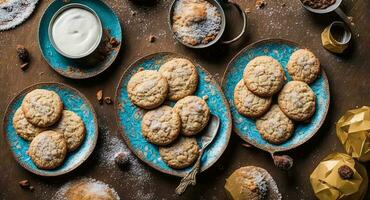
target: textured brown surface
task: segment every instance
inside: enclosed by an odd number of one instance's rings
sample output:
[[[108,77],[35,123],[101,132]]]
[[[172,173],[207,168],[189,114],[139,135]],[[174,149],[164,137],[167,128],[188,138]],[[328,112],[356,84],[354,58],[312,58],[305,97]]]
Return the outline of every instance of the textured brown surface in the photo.
[[[309,182],[309,176],[321,159],[334,151],[344,152],[335,134],[335,123],[346,110],[369,104],[370,94],[370,62],[369,58],[370,30],[368,23],[370,1],[358,0],[352,11],[348,11],[354,18],[359,37],[355,37],[354,42],[346,54],[342,56],[331,54],[321,47],[320,33],[329,23],[338,18],[333,14],[319,16],[309,13],[303,9],[298,0],[267,0],[267,6],[259,11],[254,8],[255,0],[236,0],[244,8],[250,8],[247,35],[244,40],[236,44],[224,47],[220,46],[205,50],[195,50],[186,48],[173,39],[167,24],[167,11],[170,1],[160,0],[159,4],[149,7],[135,6],[127,0],[113,0],[107,1],[119,15],[122,23],[124,39],[121,53],[111,68],[96,78],[80,81],[63,78],[52,70],[43,59],[38,48],[37,39],[38,22],[49,1],[43,0],[29,20],[14,30],[0,33],[0,95],[3,99],[0,103],[0,117],[2,118],[7,104],[17,92],[34,83],[44,81],[53,81],[66,83],[76,88],[86,95],[94,104],[102,130],[109,130],[112,135],[118,133],[114,118],[113,106],[99,104],[96,100],[96,92],[100,89],[104,90],[105,95],[112,96],[122,73],[130,63],[142,56],[159,51],[175,51],[193,58],[213,73],[222,74],[229,60],[241,49],[252,42],[265,38],[278,37],[295,41],[309,48],[317,55],[330,80],[332,102],[327,118],[322,128],[312,139],[302,146],[286,153],[294,158],[295,164],[289,173],[283,172],[274,167],[270,155],[259,150],[242,146],[243,141],[233,134],[227,149],[219,161],[207,171],[199,176],[197,187],[189,189],[180,199],[227,199],[223,189],[225,178],[241,166],[252,165],[263,167],[269,171],[276,181],[284,199],[314,199]],[[113,179],[110,177],[121,177],[127,172],[118,170],[101,170],[97,163],[102,150],[102,137],[99,137],[96,150],[84,164],[69,174],[56,178],[45,178],[31,174],[20,166],[13,157],[2,134],[0,142],[0,199],[49,199],[61,185],[70,180],[82,176],[91,177],[105,182],[115,188],[122,199],[135,199],[132,194],[137,193],[137,188],[134,179]],[[154,193],[153,199],[176,199],[174,191],[179,179],[161,173],[142,164],[143,170],[150,174],[151,180],[145,186],[147,193]],[[24,72],[20,69],[15,50],[17,44],[22,44],[29,49],[32,58],[29,68]],[[18,181],[28,178],[36,189],[33,193],[19,188]],[[236,34],[239,22],[236,14],[232,14],[232,24]],[[153,44],[148,41],[149,35],[154,35],[158,38]],[[350,0],[345,1],[346,5],[351,5]],[[131,11],[137,11],[133,17]],[[370,162],[367,167],[369,173]],[[282,7],[283,2],[286,6]]]

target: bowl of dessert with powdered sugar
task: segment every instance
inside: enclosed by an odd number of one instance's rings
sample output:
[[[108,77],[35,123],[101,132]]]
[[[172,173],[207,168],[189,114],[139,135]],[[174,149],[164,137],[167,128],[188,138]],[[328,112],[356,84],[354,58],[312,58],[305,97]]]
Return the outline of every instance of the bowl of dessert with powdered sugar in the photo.
[[[169,20],[168,18],[170,28],[177,40],[184,45],[191,48],[206,48],[220,41],[226,26],[226,19],[222,4],[231,4],[237,8],[243,18],[243,27],[241,33],[236,37],[228,41],[221,41],[221,43],[228,44],[239,40],[243,35],[246,29],[246,16],[243,10],[236,3],[226,2],[221,4],[216,0],[175,0],[170,7],[169,16]]]

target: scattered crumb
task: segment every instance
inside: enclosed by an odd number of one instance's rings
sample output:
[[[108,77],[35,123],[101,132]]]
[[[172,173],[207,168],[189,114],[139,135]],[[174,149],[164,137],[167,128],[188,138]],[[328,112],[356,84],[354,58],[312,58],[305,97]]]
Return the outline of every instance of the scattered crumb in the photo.
[[[150,43],[154,43],[156,39],[157,38],[153,35],[150,35],[148,39],[148,40]]]
[[[105,103],[109,105],[113,103],[112,99],[110,98],[112,97],[105,97],[104,100]]]
[[[203,100],[207,101],[209,99],[208,95],[204,95],[206,96],[203,96]]]
[[[29,65],[29,63],[25,63],[20,66],[21,70],[23,70],[24,71],[28,69]]]
[[[103,103],[103,90],[99,90],[96,94],[96,97],[100,105],[101,104]]]
[[[246,8],[245,11],[246,15],[247,14],[251,13],[251,9],[250,8]]]
[[[268,3],[264,0],[256,0],[256,1],[255,5],[257,9],[260,9],[264,8],[267,4]]]
[[[285,7],[286,5],[286,3],[282,3],[281,6],[281,7]]]

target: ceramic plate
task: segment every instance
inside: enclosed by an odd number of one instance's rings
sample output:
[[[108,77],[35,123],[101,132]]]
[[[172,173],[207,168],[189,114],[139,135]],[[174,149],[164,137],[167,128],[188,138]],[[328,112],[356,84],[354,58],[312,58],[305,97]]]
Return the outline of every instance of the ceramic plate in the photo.
[[[4,133],[7,141],[14,156],[21,166],[36,174],[44,176],[55,176],[64,174],[69,172],[76,168],[86,160],[92,152],[96,145],[98,134],[98,129],[96,115],[92,106],[85,96],[75,89],[63,84],[57,83],[40,83],[29,87],[20,92],[10,103],[7,108],[4,119]],[[25,95],[35,89],[44,89],[54,91],[60,96],[64,104],[64,109],[73,111],[81,117],[85,125],[86,133],[84,141],[78,149],[70,153],[68,153],[65,160],[61,166],[52,170],[45,170],[37,168],[30,158],[26,153],[30,143],[17,135],[13,126],[12,120],[15,112],[20,107]]]
[[[113,50],[105,60],[95,64],[87,64],[86,62],[82,62],[78,60],[70,59],[63,56],[56,51],[51,42],[48,35],[48,30],[49,24],[55,12],[67,4],[62,1],[64,0],[54,0],[45,11],[40,21],[38,35],[39,45],[42,55],[51,67],[54,70],[63,76],[75,79],[83,79],[95,76],[101,73],[109,67],[114,61],[118,54],[121,45],[122,37],[122,32],[119,20],[113,10],[100,0],[70,0],[69,3],[77,3],[85,5],[89,7],[95,11],[99,17],[103,25],[103,29],[108,30],[111,37],[114,37],[121,44]]]
[[[289,41],[278,39],[269,39],[254,43],[248,46],[236,55],[229,64],[223,77],[222,84],[222,88],[229,103],[233,119],[233,130],[245,141],[259,148],[272,153],[274,152],[285,151],[296,147],[302,144],[311,138],[316,133],[323,123],[328,111],[330,99],[329,85],[327,77],[323,69],[320,76],[310,86],[316,95],[316,111],[311,120],[310,123],[296,123],[294,135],[287,141],[279,145],[270,144],[261,137],[256,128],[255,120],[245,117],[238,113],[234,105],[233,99],[234,95],[234,89],[236,85],[242,78],[245,67],[249,61],[258,56],[266,55],[270,56],[279,61],[285,70],[285,74],[289,82],[291,78],[287,72],[286,66],[292,53],[302,47],[299,45]]]
[[[128,96],[126,88],[128,82],[132,76],[141,68],[148,70],[158,70],[162,64],[174,58],[184,58],[186,57],[173,53],[158,53],[146,56],[140,59],[130,66],[123,75],[117,88],[115,104],[116,114],[120,131],[121,132],[126,143],[133,152],[143,161],[152,167],[162,172],[172,175],[179,176],[183,176],[190,171],[190,167],[182,170],[176,170],[168,167],[159,155],[158,147],[148,142],[142,137],[141,130],[141,121],[145,110],[142,109],[132,104]],[[212,114],[218,116],[220,119],[220,128],[214,141],[207,149],[204,154],[201,161],[202,166],[201,171],[206,170],[216,162],[222,154],[226,148],[230,137],[232,126],[230,113],[228,104],[221,89],[212,76],[212,75],[199,65],[195,63],[199,77],[199,82],[197,90],[194,95],[201,97],[207,95],[208,98],[207,102]],[[165,104],[174,105],[174,102],[165,102]],[[202,146],[199,139],[198,137],[198,145]]]

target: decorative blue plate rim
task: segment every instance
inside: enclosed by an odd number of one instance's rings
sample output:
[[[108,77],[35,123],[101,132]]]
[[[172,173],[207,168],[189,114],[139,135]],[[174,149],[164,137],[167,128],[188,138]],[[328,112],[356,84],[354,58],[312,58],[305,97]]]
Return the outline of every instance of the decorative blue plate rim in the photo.
[[[100,0],[89,1],[87,0],[71,0],[67,3],[60,0],[55,0],[48,5],[40,19],[39,24],[37,35],[38,45],[40,50],[43,57],[51,68],[59,74],[65,77],[73,79],[86,79],[91,78],[100,74],[107,70],[113,63],[116,59],[120,51],[122,44],[122,29],[119,18],[115,12],[104,2]],[[40,30],[42,26],[42,21],[47,20],[49,24],[52,17],[50,15],[49,19],[45,19],[45,15],[52,6],[57,3],[63,4],[57,8],[57,10],[63,6],[72,3],[77,3],[85,5],[91,8],[91,6],[85,4],[95,4],[99,3],[105,6],[111,12],[115,22],[119,28],[112,30],[110,28],[110,32],[119,43],[119,45],[112,50],[111,54],[103,61],[101,63],[95,64],[95,66],[89,68],[89,71],[83,72],[80,67],[72,67],[79,61],[74,61],[71,59],[66,58],[59,54],[56,50],[52,45],[50,40],[48,36],[48,30],[44,30],[47,38],[42,37],[47,41],[53,51],[53,54],[58,54],[59,58],[64,60],[67,69],[60,69],[52,64],[47,55],[45,55],[44,48],[41,44],[40,35]],[[100,12],[96,10],[93,10],[98,14],[103,25],[103,30],[108,26],[100,16]],[[112,34],[113,31],[118,33]],[[46,27],[50,26],[48,24]],[[104,32],[103,37],[104,39]]]
[[[5,114],[3,120],[3,131],[4,137],[7,141],[8,146],[13,155],[15,159],[22,167],[31,172],[38,175],[50,177],[63,175],[72,171],[78,167],[89,158],[95,147],[97,142],[98,136],[98,124],[96,114],[94,109],[92,105],[86,97],[82,93],[70,86],[65,84],[52,82],[40,82],[25,88],[18,93],[9,103],[6,108]],[[73,152],[67,153],[67,158],[61,166],[65,165],[68,158],[69,154],[77,154],[79,150],[84,144],[88,145],[88,150],[84,152],[79,161],[71,165],[67,170],[55,171],[51,170],[35,169],[31,168],[28,164],[20,159],[17,154],[13,151],[11,142],[8,135],[9,134],[7,129],[10,122],[13,129],[14,129],[10,116],[13,116],[15,111],[12,106],[23,99],[26,94],[32,90],[44,87],[52,87],[54,86],[60,89],[69,90],[78,95],[78,97],[82,99],[83,103],[87,106],[90,111],[93,118],[93,126],[92,135],[94,136],[87,141],[88,133],[86,133],[85,139],[80,148]],[[24,143],[28,143],[28,147],[30,142],[24,140],[18,136],[16,136],[18,141],[16,141],[17,143],[21,141]],[[81,116],[84,122],[86,117]],[[58,170],[60,167],[59,167],[54,170]],[[29,157],[29,161],[32,162],[30,159]]]
[[[133,62],[124,72],[121,77],[118,85],[116,89],[114,105],[115,109],[115,114],[118,127],[119,131],[123,137],[124,141],[132,152],[141,160],[148,165],[155,169],[159,171],[167,174],[176,176],[181,177],[185,176],[187,172],[189,172],[192,166],[184,169],[174,169],[167,167],[170,169],[164,169],[147,160],[143,152],[136,151],[127,135],[124,130],[124,126],[121,124],[120,115],[121,109],[123,109],[122,102],[120,101],[121,97],[121,92],[123,89],[126,90],[126,85],[122,85],[126,76],[133,76],[129,73],[136,67],[139,67],[139,64],[144,62],[156,56],[167,56],[171,58],[184,58],[190,60],[194,63],[197,68],[198,75],[200,71],[206,74],[210,79],[208,83],[217,89],[217,93],[221,96],[222,103],[225,107],[224,108],[226,115],[223,117],[225,121],[224,122],[220,122],[220,126],[226,126],[223,131],[224,136],[219,132],[216,137],[214,141],[207,149],[204,154],[202,158],[202,166],[200,171],[202,172],[208,169],[217,162],[227,148],[231,136],[232,126],[232,121],[230,109],[229,105],[225,97],[221,88],[217,82],[211,74],[203,67],[193,60],[183,55],[172,52],[156,52],[158,53],[149,54],[138,59]],[[211,158],[212,160],[205,165],[203,164],[208,152],[213,146],[218,137],[220,140],[224,140],[222,148],[218,149],[219,153],[215,156]],[[175,103],[167,100],[164,104],[171,104]],[[200,79],[198,84],[202,84]],[[138,110],[145,111],[142,109],[138,108]],[[150,143],[146,141],[150,146]],[[222,120],[219,115],[220,120]],[[201,78],[200,74],[199,79]],[[198,92],[198,88],[196,92]]]
[[[266,145],[261,144],[250,138],[249,138],[247,134],[242,132],[236,125],[236,120],[233,111],[231,111],[233,119],[233,131],[235,131],[240,138],[258,148],[265,151],[271,153],[287,151],[295,148],[303,144],[313,137],[321,127],[324,122],[328,112],[330,103],[330,95],[329,84],[327,76],[323,68],[321,68],[322,72],[318,79],[321,78],[323,79],[323,89],[327,94],[327,99],[324,106],[326,108],[323,112],[322,116],[317,123],[312,131],[304,137],[304,139],[289,146],[283,146],[270,144]],[[257,47],[264,44],[273,43],[295,46],[297,48],[303,48],[308,49],[295,42],[290,41],[285,39],[273,38],[269,38],[267,39],[263,39],[255,42],[247,46],[237,53],[228,64],[228,65],[222,77],[221,86],[224,91],[226,88],[227,76],[230,72],[232,64],[237,60],[242,57],[244,53]],[[233,101],[229,96],[225,93],[226,98],[230,101]],[[232,103],[230,103],[231,110],[235,109]],[[284,70],[286,75],[287,75],[286,69]],[[309,85],[313,85],[316,81],[315,82]]]

